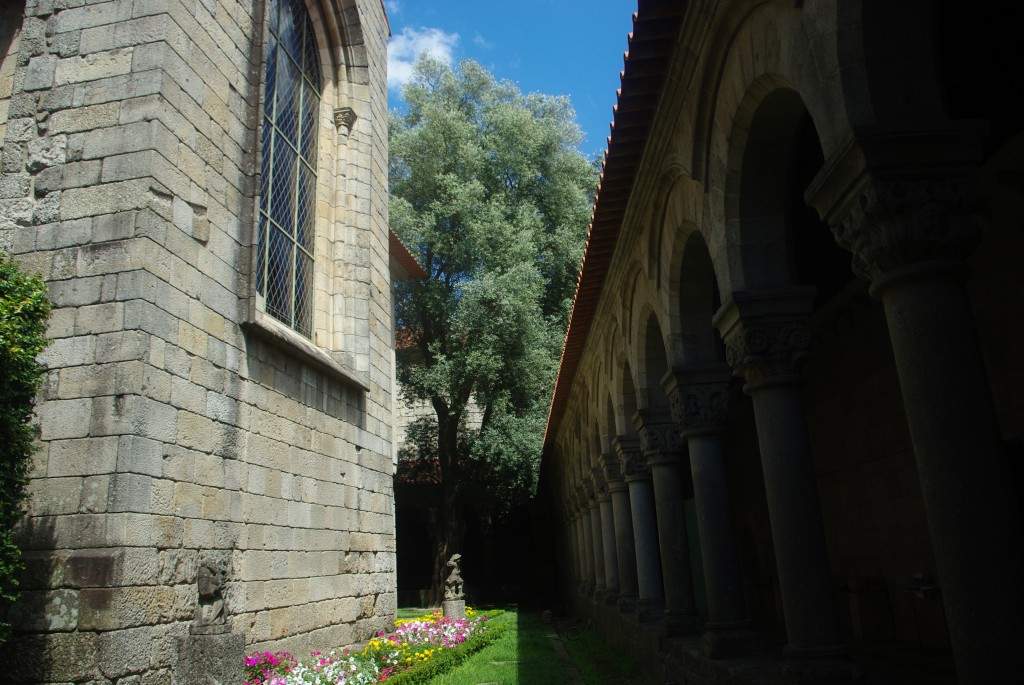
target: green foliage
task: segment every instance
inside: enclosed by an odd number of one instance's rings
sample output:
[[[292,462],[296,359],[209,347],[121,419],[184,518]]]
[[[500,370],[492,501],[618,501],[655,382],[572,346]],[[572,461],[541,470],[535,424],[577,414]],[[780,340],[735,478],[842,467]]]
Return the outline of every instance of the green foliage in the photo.
[[[30,460],[38,430],[31,423],[35,396],[41,382],[43,369],[36,359],[46,345],[44,333],[51,306],[46,296],[45,286],[39,276],[23,274],[12,260],[0,254],[0,607],[17,599],[17,573],[22,567],[20,551],[13,539],[13,529],[23,514]],[[9,626],[0,621],[0,644],[6,639]]]
[[[396,285],[397,326],[408,334],[412,346],[399,352],[399,377],[407,400],[428,400],[436,415],[421,422],[409,437],[417,443],[417,457],[436,460],[444,487],[471,494],[500,514],[535,489],[544,426],[597,180],[593,167],[575,148],[582,138],[567,98],[522,93],[512,83],[496,81],[482,66],[467,60],[456,68],[422,57],[403,94],[408,107],[404,115],[393,114],[390,124],[391,224],[430,276]]]

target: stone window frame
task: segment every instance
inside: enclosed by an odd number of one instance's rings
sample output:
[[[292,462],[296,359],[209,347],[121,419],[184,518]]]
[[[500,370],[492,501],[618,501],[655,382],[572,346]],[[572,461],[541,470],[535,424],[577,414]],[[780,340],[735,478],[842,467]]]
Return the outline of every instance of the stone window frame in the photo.
[[[14,89],[16,64],[19,52],[22,27],[24,20],[24,3],[19,3],[14,1],[0,0],[0,10],[5,10],[0,17],[0,150],[3,150],[6,134],[10,102]]]
[[[258,95],[259,102],[255,116],[255,137],[253,212],[251,216],[249,272],[246,278],[248,295],[243,327],[246,331],[348,384],[369,393],[368,379],[354,368],[353,353],[348,353],[333,341],[344,339],[339,319],[344,314],[343,296],[336,284],[341,279],[337,264],[342,242],[337,234],[344,223],[345,200],[344,179],[347,160],[346,150],[357,116],[350,106],[339,106],[351,84],[346,82],[346,55],[327,34],[334,22],[326,21],[318,4],[307,0],[296,0],[305,7],[311,25],[321,72],[318,147],[316,159],[316,191],[313,227],[312,322],[309,338],[267,312],[266,299],[257,289],[257,284],[264,135],[266,116],[265,87],[270,29],[269,15],[272,5],[290,0],[270,0],[264,4]]]
[[[261,183],[257,215],[257,264],[255,276],[257,297],[262,301],[264,311],[307,338],[312,337],[314,288],[312,280],[314,263],[319,129],[318,123],[321,101],[322,68],[308,12],[299,0],[272,0],[267,3],[269,15],[263,77],[264,106],[261,121]],[[290,25],[284,21],[290,15]]]

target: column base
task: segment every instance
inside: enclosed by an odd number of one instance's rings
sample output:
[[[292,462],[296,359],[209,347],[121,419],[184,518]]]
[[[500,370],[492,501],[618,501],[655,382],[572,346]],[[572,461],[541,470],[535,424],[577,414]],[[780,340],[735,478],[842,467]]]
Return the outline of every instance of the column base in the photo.
[[[855,663],[848,659],[844,653],[831,656],[795,656],[789,655],[779,667],[779,675],[778,682],[782,685],[841,685],[851,683],[865,683],[869,680],[860,670]]]
[[[664,605],[663,601],[659,600],[639,599],[636,604],[635,612],[638,622],[647,623],[652,623],[661,621],[664,617]]]
[[[617,608],[620,613],[635,613],[638,599],[636,595],[620,595],[617,600],[616,605]]]
[[[619,598],[619,593],[614,590],[608,590],[604,596],[604,605],[616,606]]]
[[[666,611],[664,617],[663,624],[663,635],[666,637],[674,637],[697,634],[703,629],[704,621],[700,615],[694,612],[685,612],[687,613]]]
[[[764,645],[764,639],[762,635],[749,627],[749,621],[733,627],[708,625],[705,632],[701,638],[701,652],[710,659],[724,659],[747,656],[763,651]]]

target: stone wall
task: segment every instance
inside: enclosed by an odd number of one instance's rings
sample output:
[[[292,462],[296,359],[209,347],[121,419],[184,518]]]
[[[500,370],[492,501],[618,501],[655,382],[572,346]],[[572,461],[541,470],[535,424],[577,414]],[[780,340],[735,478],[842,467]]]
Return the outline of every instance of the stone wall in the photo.
[[[28,0],[21,27],[3,143],[0,246],[46,277],[55,306],[49,329],[48,374],[38,412],[42,441],[32,469],[30,512],[22,532],[29,566],[6,677],[22,682],[170,683],[175,637],[185,634],[196,609],[196,564],[207,554],[230,563],[226,599],[235,630],[244,632],[247,647],[326,648],[353,643],[390,624],[396,604],[391,432],[393,376],[386,186],[386,18],[379,1],[337,0],[311,6],[325,78],[321,107],[312,339],[306,339],[268,317],[251,285],[258,176],[265,2],[258,0],[109,0]],[[347,108],[356,117],[353,126],[336,125],[335,112]]]

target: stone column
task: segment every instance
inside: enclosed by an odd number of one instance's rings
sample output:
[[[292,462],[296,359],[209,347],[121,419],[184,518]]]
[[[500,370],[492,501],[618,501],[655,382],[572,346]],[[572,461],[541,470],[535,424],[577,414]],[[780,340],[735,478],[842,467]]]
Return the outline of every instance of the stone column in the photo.
[[[594,480],[597,485],[596,492],[596,498],[598,503],[601,526],[602,550],[602,562],[604,570],[605,585],[606,591],[604,599],[606,602],[613,603],[617,600],[619,592],[619,580],[616,556],[616,543],[611,498],[602,468],[593,469]]]
[[[598,498],[599,494],[598,485],[592,476],[585,481],[589,497],[588,506],[591,525],[592,545],[592,552],[591,563],[594,570],[595,584],[593,596],[595,600],[602,601],[607,591],[604,562],[603,538],[601,516]]]
[[[694,597],[693,580],[684,502],[686,465],[683,443],[667,409],[663,411],[642,408],[634,419],[640,439],[642,452],[651,470],[658,527],[659,546],[664,587],[666,617],[673,626],[680,629],[691,629],[696,627],[697,610]]]
[[[582,488],[578,485],[574,503],[576,514],[576,521],[578,540],[578,546],[581,574],[578,590],[580,595],[589,595],[594,583],[591,570],[592,551],[589,546],[589,511],[583,504]]]
[[[590,511],[590,495],[582,484],[579,490],[580,509],[584,540],[584,555],[587,572],[584,594],[592,597],[597,586],[597,577],[594,562],[594,552],[593,521]]]
[[[978,139],[970,140],[971,131],[947,131],[928,137],[927,151],[942,158],[922,164],[870,168],[875,149],[872,140],[861,140],[853,149],[868,168],[855,175],[843,172],[844,164],[836,164],[821,175],[807,195],[831,227],[839,244],[853,253],[853,270],[871,283],[871,294],[883,302],[927,514],[937,571],[960,683],[970,684],[1006,681],[1008,658],[1024,641],[1024,591],[1019,580],[1024,574],[1021,520],[964,282],[969,273],[965,260],[980,241],[979,200],[973,177]]]
[[[637,613],[639,620],[652,620],[663,616],[664,600],[663,587],[658,547],[658,531],[651,474],[640,448],[639,437],[622,435],[615,438],[614,447],[623,466],[624,478],[628,486],[635,552],[638,589]]]
[[[673,419],[687,443],[693,484],[709,614],[702,648],[708,656],[719,658],[749,653],[758,643],[758,635],[749,629],[750,623],[746,611],[734,533],[721,434],[725,425],[731,369],[725,364],[702,367],[689,367],[671,372],[664,378],[663,385],[670,402]]]
[[[579,548],[579,543],[577,531],[576,519],[571,501],[567,500],[565,504],[564,514],[564,518],[566,529],[567,554],[569,558],[569,562],[570,582],[573,587],[578,587],[581,580],[580,560],[578,552]]]
[[[628,486],[623,479],[622,470],[618,457],[613,452],[602,455],[601,460],[611,501],[612,519],[612,528],[614,532],[615,554],[615,562],[619,587],[618,606],[621,611],[634,611],[636,604],[637,596],[637,569]]]
[[[814,288],[794,288],[785,291],[756,293],[733,292],[733,300],[718,313],[715,323],[726,343],[727,360],[736,373],[747,380],[743,390],[752,397],[787,634],[785,677],[792,680],[824,680],[835,677],[839,683],[856,676],[856,671],[845,659],[846,647],[841,640],[815,476],[800,395],[797,364],[810,348],[810,333],[804,322],[810,313]]]

